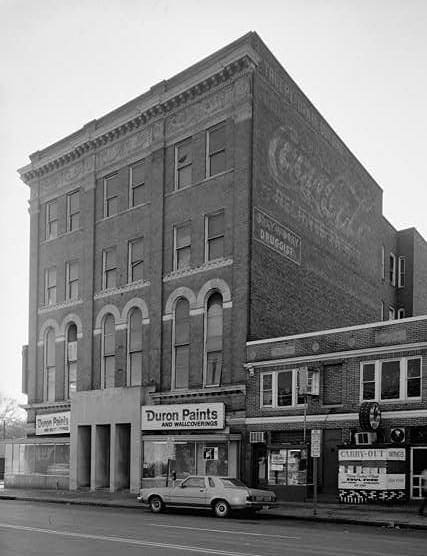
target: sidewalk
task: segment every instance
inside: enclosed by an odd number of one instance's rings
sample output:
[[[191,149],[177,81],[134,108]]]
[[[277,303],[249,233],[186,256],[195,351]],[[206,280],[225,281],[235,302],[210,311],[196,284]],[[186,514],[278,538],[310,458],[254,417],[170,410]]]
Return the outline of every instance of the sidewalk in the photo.
[[[418,505],[412,503],[404,506],[349,505],[336,503],[322,502],[317,505],[317,516],[314,515],[312,502],[281,502],[277,508],[261,513],[279,518],[349,524],[373,525],[393,528],[411,528],[427,530],[427,514],[423,517],[417,514]],[[21,489],[0,489],[0,499],[13,500],[33,501],[124,508],[136,508],[141,509],[141,505],[136,500],[136,495],[127,491],[112,493],[108,491],[73,491],[51,490]]]

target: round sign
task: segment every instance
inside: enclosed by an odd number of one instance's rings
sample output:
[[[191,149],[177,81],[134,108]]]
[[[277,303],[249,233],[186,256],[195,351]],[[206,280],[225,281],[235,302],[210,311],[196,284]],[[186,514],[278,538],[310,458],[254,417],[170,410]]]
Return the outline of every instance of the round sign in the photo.
[[[373,431],[377,430],[381,422],[381,410],[379,404],[376,402],[363,402],[360,407],[359,412],[359,422],[362,430],[369,431]]]

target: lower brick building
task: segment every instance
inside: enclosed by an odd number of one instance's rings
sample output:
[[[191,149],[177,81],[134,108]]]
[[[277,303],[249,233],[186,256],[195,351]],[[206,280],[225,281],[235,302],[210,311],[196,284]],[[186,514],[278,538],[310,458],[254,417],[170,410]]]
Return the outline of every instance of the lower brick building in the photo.
[[[246,418],[239,422],[247,427],[246,470],[253,485],[271,487],[283,498],[302,498],[311,493],[313,459],[310,455],[311,430],[321,430],[322,437],[318,484],[321,492],[339,497],[344,501],[392,500],[405,498],[414,499],[421,497],[421,473],[427,464],[427,317],[423,316],[394,321],[383,322],[247,342],[248,373]],[[391,475],[387,476],[387,449],[396,459],[390,465]],[[369,423],[369,408],[373,422]],[[363,483],[365,488],[356,488]]]

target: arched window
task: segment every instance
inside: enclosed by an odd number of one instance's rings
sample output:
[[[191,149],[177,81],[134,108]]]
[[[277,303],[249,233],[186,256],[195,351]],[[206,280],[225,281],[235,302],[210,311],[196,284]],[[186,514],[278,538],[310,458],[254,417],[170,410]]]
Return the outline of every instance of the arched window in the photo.
[[[102,347],[102,370],[101,377],[102,375],[101,388],[110,388],[115,386],[115,322],[113,314],[107,314],[104,319],[103,324]]]
[[[188,299],[181,298],[176,301],[174,316],[173,337],[173,369],[172,386],[177,389],[182,388],[188,388],[189,382],[190,347],[190,328],[189,305]]]
[[[128,371],[127,376],[127,385],[141,385],[142,377],[143,348],[142,341],[142,314],[140,308],[133,308],[129,314],[128,329],[128,339],[127,344],[128,348],[127,367]]]
[[[53,328],[48,328],[45,335],[44,350],[44,361],[45,369],[44,373],[45,381],[44,398],[48,401],[55,401],[55,378],[56,372],[55,349],[55,333]]]
[[[76,324],[72,323],[68,327],[66,341],[67,341],[66,356],[67,385],[66,390],[66,397],[69,398],[71,393],[75,392],[77,389],[77,328]]]
[[[205,386],[220,385],[221,379],[223,352],[223,300],[220,293],[216,292],[208,298],[205,320],[205,343],[204,358],[205,378],[204,382]]]

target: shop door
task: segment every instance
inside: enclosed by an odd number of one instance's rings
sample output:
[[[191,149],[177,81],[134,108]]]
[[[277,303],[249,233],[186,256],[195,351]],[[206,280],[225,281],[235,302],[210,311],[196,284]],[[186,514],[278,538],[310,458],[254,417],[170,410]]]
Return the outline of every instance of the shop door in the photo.
[[[329,494],[336,494],[337,490],[338,476],[338,453],[337,446],[342,443],[342,433],[341,429],[325,429],[323,432],[323,453],[322,462],[323,466],[322,479],[322,492]]]
[[[204,477],[192,477],[183,481],[181,485],[173,490],[173,498],[170,503],[173,504],[183,506],[187,505],[192,506],[204,506],[207,499],[206,478]]]
[[[411,459],[410,482],[410,499],[421,499],[422,495],[422,472],[427,466],[427,446],[422,446],[418,447],[411,447]]]

